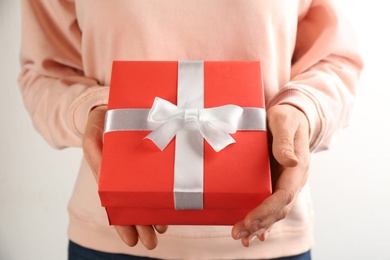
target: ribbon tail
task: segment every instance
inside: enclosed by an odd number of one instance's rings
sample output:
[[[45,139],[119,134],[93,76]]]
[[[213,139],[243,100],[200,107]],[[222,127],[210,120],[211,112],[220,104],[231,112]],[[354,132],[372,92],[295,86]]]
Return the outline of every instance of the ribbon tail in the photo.
[[[162,152],[175,136],[178,130],[182,128],[184,124],[182,120],[176,119],[178,120],[173,120],[163,124],[153,131],[147,135],[144,139],[148,139],[155,143],[156,147],[157,146]]]
[[[200,130],[202,134],[205,139],[216,152],[220,151],[229,145],[235,143],[236,141],[226,132],[222,131],[218,129],[212,125],[207,123],[205,123],[200,125]]]

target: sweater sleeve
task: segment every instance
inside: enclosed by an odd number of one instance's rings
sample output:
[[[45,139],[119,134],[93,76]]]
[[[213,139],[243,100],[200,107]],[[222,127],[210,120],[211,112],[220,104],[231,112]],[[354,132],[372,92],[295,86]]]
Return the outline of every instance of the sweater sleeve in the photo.
[[[20,59],[21,63],[21,70],[18,80],[25,105],[33,121],[34,126],[51,145],[56,148],[62,148],[70,146],[81,146],[85,126],[89,111],[95,106],[107,104],[108,94],[108,86],[101,86],[96,79],[86,77],[84,74],[81,55],[81,34],[77,22],[74,3],[67,0],[52,1],[48,0],[22,0],[22,39]]]
[[[356,93],[357,80],[362,68],[362,63],[353,33],[347,22],[342,18],[330,0],[314,0],[308,12],[298,23],[298,29],[295,49],[292,61],[292,68],[291,79],[268,104],[269,107],[279,104],[289,104],[298,108],[306,114],[310,125],[310,151],[320,151],[328,148],[336,139],[341,130],[348,125]]]

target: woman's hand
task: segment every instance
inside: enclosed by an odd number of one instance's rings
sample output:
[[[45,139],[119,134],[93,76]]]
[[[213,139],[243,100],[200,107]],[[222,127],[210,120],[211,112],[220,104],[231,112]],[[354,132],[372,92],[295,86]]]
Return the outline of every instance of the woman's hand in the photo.
[[[273,194],[265,200],[256,208],[246,215],[245,219],[235,224],[232,230],[232,237],[238,240],[239,238],[244,246],[249,246],[253,239],[265,240],[273,224],[285,218],[291,210],[300,191],[305,184],[307,179],[310,162],[309,137],[309,126],[306,116],[298,109],[293,106],[287,105],[278,105],[271,108],[267,111],[268,124],[272,146],[271,166],[274,190]]]
[[[99,180],[100,168],[102,156],[102,148],[103,144],[102,141],[104,126],[105,114],[107,110],[107,106],[100,106],[93,109],[89,114],[84,136],[83,141],[83,147],[84,155],[90,166],[97,183]],[[163,233],[167,230],[167,226],[157,226],[115,226],[116,231],[124,242],[129,246],[135,246],[140,239],[142,243],[147,249],[154,249],[157,245],[157,239],[156,232]]]

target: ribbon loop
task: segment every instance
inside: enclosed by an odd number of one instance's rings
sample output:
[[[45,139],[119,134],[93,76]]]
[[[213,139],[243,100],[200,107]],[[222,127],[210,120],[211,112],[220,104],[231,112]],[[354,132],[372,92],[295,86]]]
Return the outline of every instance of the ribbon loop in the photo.
[[[237,130],[238,123],[243,111],[241,107],[234,105],[228,105],[212,108],[203,109],[194,108],[182,109],[166,100],[156,97],[148,116],[148,121],[154,123],[160,124],[160,126],[144,138],[146,138],[151,140],[163,151],[165,148],[178,132],[188,123],[196,123],[199,131],[205,139],[212,147],[217,152],[225,148],[226,146],[235,142],[233,138],[229,134],[235,133]]]

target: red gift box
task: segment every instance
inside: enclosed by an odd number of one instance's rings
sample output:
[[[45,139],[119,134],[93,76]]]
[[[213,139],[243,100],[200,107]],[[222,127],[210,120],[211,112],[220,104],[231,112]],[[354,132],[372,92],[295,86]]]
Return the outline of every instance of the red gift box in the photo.
[[[99,186],[99,193],[102,204],[106,209],[111,225],[154,225],[158,224],[231,225],[241,220],[267,197],[271,194],[271,183],[267,136],[266,129],[238,129],[232,136],[236,142],[217,152],[202,138],[202,193],[189,191],[189,196],[184,193],[184,209],[177,205],[179,200],[176,196],[176,161],[188,155],[176,147],[177,137],[173,138],[162,151],[151,141],[144,138],[157,127],[147,122],[149,112],[157,97],[177,105],[180,95],[178,87],[180,79],[180,62],[114,61],[113,65],[105,132]],[[202,73],[196,72],[188,81],[202,82],[203,108],[213,108],[231,104],[241,107],[245,113],[253,108],[264,112],[263,118],[246,117],[246,122],[259,121],[265,123],[264,102],[260,62],[201,62]],[[194,160],[190,159],[184,163],[184,183],[186,179],[186,172],[200,167],[192,165]],[[201,208],[186,208],[186,203],[191,204],[193,198],[201,199]],[[179,141],[185,145],[192,142],[192,135]],[[186,110],[185,117],[192,116],[193,110]],[[110,112],[117,112],[119,116],[110,117]],[[188,96],[194,96],[190,87]]]

